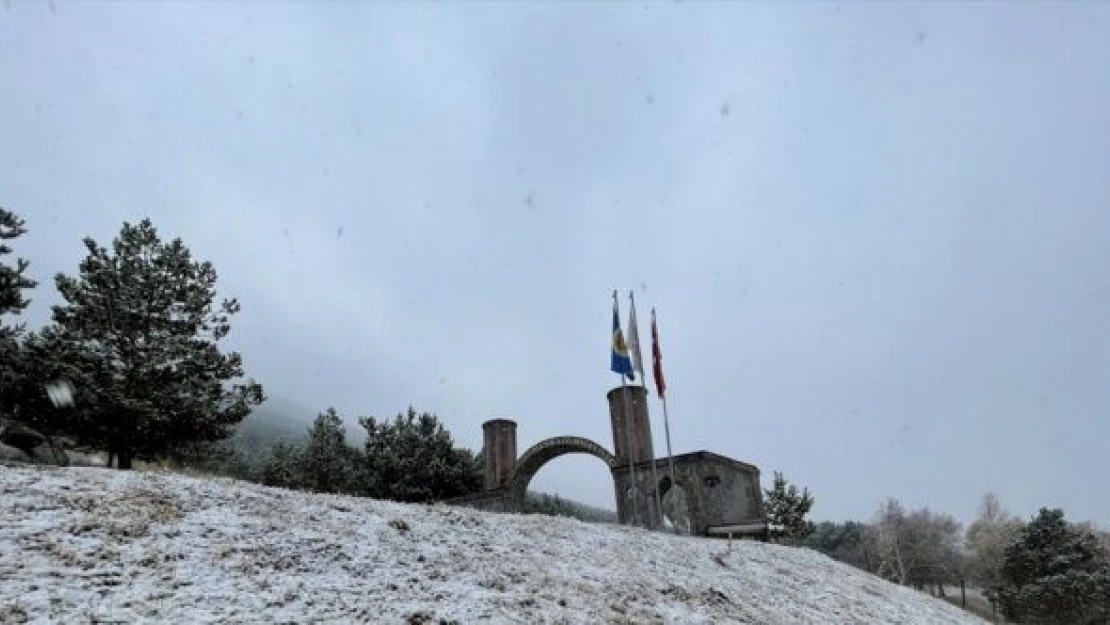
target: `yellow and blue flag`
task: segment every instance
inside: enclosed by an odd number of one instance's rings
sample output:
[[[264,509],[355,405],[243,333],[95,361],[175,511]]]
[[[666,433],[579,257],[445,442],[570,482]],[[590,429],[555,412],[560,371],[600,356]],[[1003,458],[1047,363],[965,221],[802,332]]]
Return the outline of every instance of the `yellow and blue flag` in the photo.
[[[626,376],[631,380],[635,379],[633,367],[628,348],[623,335],[620,325],[618,304],[615,290],[613,296],[614,300],[611,354],[611,371]]]

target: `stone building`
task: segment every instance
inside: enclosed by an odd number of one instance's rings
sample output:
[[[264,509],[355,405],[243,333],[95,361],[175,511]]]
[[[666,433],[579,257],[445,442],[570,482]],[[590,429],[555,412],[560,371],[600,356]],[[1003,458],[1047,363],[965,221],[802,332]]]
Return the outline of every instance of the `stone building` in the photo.
[[[707,451],[679,454],[670,459],[655,457],[647,406],[647,390],[640,386],[623,386],[611,390],[607,395],[613,435],[613,453],[590,439],[571,436],[554,437],[537,443],[518,456],[516,423],[507,419],[494,419],[484,423],[485,490],[481,492],[455,499],[451,503],[504,512],[518,512],[531,479],[547,461],[568,453],[583,453],[595,456],[606,464],[613,478],[619,522],[657,529],[678,529],[685,533],[704,536],[721,535],[765,537],[767,529],[758,467]]]

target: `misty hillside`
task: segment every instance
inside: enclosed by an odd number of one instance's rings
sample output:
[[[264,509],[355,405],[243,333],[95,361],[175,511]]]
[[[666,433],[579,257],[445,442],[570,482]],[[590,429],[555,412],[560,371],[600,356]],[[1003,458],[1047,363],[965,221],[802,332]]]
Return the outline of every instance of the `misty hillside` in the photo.
[[[250,466],[257,469],[264,465],[270,457],[273,446],[279,443],[301,443],[307,440],[307,433],[313,422],[323,409],[314,410],[287,399],[279,397],[268,397],[262,405],[253,408],[251,412],[235,429],[233,436],[226,442],[226,446],[237,451]],[[361,446],[365,440],[365,431],[355,423],[346,423],[347,442],[353,446]]]
[[[262,405],[252,408],[251,412],[235,429],[235,433],[231,439],[237,449],[246,452],[263,451],[280,442],[296,442],[307,438],[307,431],[316,416],[315,412],[287,400],[270,397]]]
[[[236,428],[238,437],[242,439],[257,440],[280,440],[289,442],[305,438],[308,429],[321,410],[316,410],[279,397],[268,397],[264,403],[252,408],[251,412]],[[348,434],[355,434],[354,428],[348,427]]]
[[[0,622],[321,622],[432,623],[436,622],[557,623],[858,623],[971,624],[983,621],[930,596],[882,580],[809,550],[751,542],[735,543],[729,552],[724,542],[556,518],[497,514],[443,506],[409,505],[365,499],[300,493],[222,479],[198,479],[170,473],[146,473],[83,468],[0,467],[0,587]]]

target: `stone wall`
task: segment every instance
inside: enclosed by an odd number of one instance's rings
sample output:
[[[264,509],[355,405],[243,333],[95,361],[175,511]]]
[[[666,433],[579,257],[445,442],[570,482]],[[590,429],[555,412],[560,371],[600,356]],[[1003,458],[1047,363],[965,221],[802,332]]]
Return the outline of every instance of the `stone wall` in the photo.
[[[675,480],[685,495],[684,509],[678,516],[689,520],[689,532],[703,536],[709,527],[763,522],[764,516],[759,471],[756,467],[708,452],[703,451],[674,456]],[[618,514],[622,523],[633,522],[638,518],[652,529],[662,529],[662,516],[655,500],[650,461],[636,464],[636,481],[640,494],[638,505],[632,505],[626,495],[630,483],[628,466],[618,465],[613,471],[615,486],[618,496]],[[670,488],[670,465],[666,457],[655,461],[660,487],[661,499],[667,499],[667,492]],[[664,501],[664,511],[669,506]]]
[[[689,483],[698,495],[692,498],[698,501],[699,513],[695,518],[695,531],[702,535],[708,527],[760,522],[764,519],[762,498],[758,469],[747,469],[728,459],[707,455],[697,462],[688,464],[680,481]]]
[[[635,467],[635,483],[630,480],[629,466],[624,462],[620,462],[612,470],[619,523],[624,524],[633,524],[653,529],[661,529],[663,525],[662,511],[657,505],[651,471],[651,462],[637,463]],[[665,467],[657,460],[657,473],[661,480],[665,474]],[[630,488],[634,483],[636,487],[636,497],[630,497]]]

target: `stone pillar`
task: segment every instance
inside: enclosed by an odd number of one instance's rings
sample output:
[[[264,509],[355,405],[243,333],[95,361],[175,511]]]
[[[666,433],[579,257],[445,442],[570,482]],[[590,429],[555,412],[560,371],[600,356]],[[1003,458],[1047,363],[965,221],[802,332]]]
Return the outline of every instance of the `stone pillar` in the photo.
[[[607,396],[609,403],[614,445],[614,454],[619,460],[618,466],[624,467],[628,465],[630,449],[633,463],[645,462],[654,460],[652,434],[647,409],[647,389],[638,385],[630,385],[626,387],[617,387],[608,392]],[[627,415],[631,417],[631,445],[626,441],[629,435],[625,420]],[[628,410],[625,409],[626,397],[628,402]]]
[[[618,492],[618,514],[621,523],[635,523],[644,527],[655,528],[661,521],[661,512],[657,506],[651,469],[654,458],[651,429],[647,409],[647,391],[643,386],[630,385],[613,388],[607,395],[613,432],[614,452],[617,462],[613,472]],[[635,502],[629,500],[628,489],[635,484]],[[630,457],[635,466],[635,480],[631,479],[629,466]]]
[[[496,489],[504,484],[515,464],[517,458],[516,439],[516,422],[506,419],[492,419],[483,424],[484,439],[483,450],[485,465],[484,481],[486,489]]]

